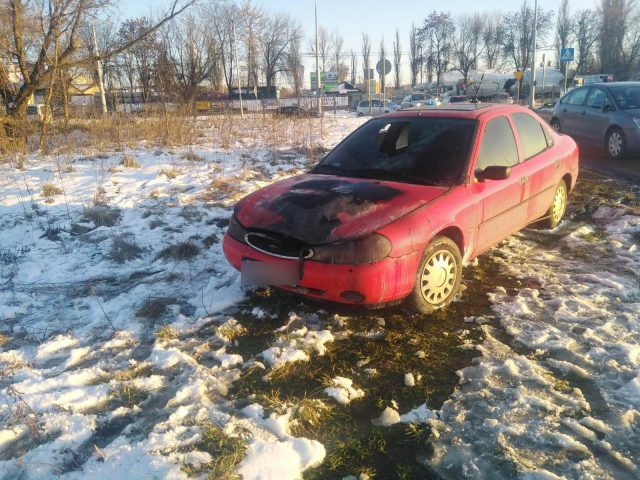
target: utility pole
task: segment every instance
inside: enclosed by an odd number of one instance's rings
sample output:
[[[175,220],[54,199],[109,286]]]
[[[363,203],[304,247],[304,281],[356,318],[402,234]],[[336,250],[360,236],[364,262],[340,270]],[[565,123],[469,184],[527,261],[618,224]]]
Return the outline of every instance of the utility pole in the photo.
[[[98,81],[98,86],[100,91],[101,99],[102,113],[107,115],[108,111],[105,92],[103,78],[103,71],[102,62],[99,57],[99,53],[95,26],[92,26],[93,40],[94,54],[96,58],[96,66]]]
[[[530,96],[530,100],[529,105],[532,109],[535,105],[535,94],[536,72],[536,52],[537,44],[536,46],[537,34],[537,0],[535,0],[534,5],[534,12],[533,35],[533,47],[532,58],[531,77]]]
[[[235,26],[235,20],[232,24],[233,32],[234,54],[236,61],[236,71],[238,86],[240,105],[241,118],[245,118],[244,117],[242,94],[241,82],[239,64],[239,59],[237,51],[236,31]]]
[[[319,66],[319,55],[318,32],[318,27],[317,4],[317,0],[315,3],[315,51],[316,73],[316,94],[318,105],[318,111],[319,115],[322,115],[322,105],[320,91],[321,80]]]

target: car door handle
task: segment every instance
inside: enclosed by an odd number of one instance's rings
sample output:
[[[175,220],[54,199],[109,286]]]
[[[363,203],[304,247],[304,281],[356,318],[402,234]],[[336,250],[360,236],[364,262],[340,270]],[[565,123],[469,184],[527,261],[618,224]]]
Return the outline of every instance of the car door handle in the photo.
[[[564,113],[568,112],[567,111],[567,108],[565,108],[561,111]]]
[[[582,116],[586,115],[587,112],[584,110],[581,112],[581,115],[584,115]]]
[[[528,182],[529,178],[530,177],[524,176],[519,179],[519,183],[524,185],[525,184]]]

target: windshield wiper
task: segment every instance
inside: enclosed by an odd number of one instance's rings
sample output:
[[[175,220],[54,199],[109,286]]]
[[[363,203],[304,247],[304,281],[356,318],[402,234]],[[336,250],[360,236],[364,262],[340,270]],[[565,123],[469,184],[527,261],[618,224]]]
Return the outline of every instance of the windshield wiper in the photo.
[[[312,173],[321,174],[336,175],[351,176],[351,172],[340,166],[332,164],[325,164],[316,166]]]
[[[366,169],[358,169],[353,172],[355,176],[380,180],[396,181],[417,184],[436,184],[436,182],[432,182],[420,177],[397,171],[393,171],[377,168],[370,168]]]

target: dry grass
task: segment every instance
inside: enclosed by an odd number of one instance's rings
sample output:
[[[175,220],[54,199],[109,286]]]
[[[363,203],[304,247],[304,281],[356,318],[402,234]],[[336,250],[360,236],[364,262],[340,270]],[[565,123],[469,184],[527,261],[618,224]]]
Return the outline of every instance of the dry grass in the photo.
[[[63,190],[51,183],[44,183],[42,186],[42,191],[41,195],[46,198],[50,198],[59,195],[63,193]]]
[[[219,427],[210,422],[203,424],[202,440],[194,447],[198,450],[207,452],[212,456],[213,460],[208,464],[195,468],[184,466],[183,470],[191,476],[204,476],[209,480],[240,480],[240,476],[237,471],[238,464],[241,462],[245,455],[246,447],[245,443],[239,438],[229,436]]]
[[[135,259],[141,257],[144,250],[135,242],[135,237],[130,234],[122,234],[120,235],[116,235],[112,237],[112,245],[109,254],[110,260],[121,264]]]
[[[109,227],[113,227],[120,220],[121,214],[119,209],[100,204],[92,207],[87,207],[83,209],[83,216],[85,220],[93,222],[96,227],[104,226]]]
[[[141,164],[136,161],[132,156],[128,155],[124,155],[120,163],[123,166],[127,168],[140,168]]]
[[[188,240],[167,247],[157,254],[156,259],[171,259],[179,261],[184,261],[189,260],[196,256],[200,253],[200,249],[192,240]]]
[[[164,325],[153,334],[159,339],[164,340],[171,340],[179,338],[179,333],[172,327],[168,325]]]
[[[163,175],[169,179],[173,179],[183,174],[183,171],[179,169],[175,168],[168,169],[162,168],[159,173],[159,175]]]

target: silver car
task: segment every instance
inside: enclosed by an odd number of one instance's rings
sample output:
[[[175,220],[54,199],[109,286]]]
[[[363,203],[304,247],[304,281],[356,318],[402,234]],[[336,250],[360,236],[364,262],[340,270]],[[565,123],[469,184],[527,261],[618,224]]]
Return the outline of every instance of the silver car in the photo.
[[[571,136],[577,141],[583,143],[592,143],[604,146],[611,158],[618,159],[623,158],[627,155],[640,155],[640,82],[613,82],[611,83],[597,83],[574,89],[562,97],[554,108],[550,124],[557,130]]]

